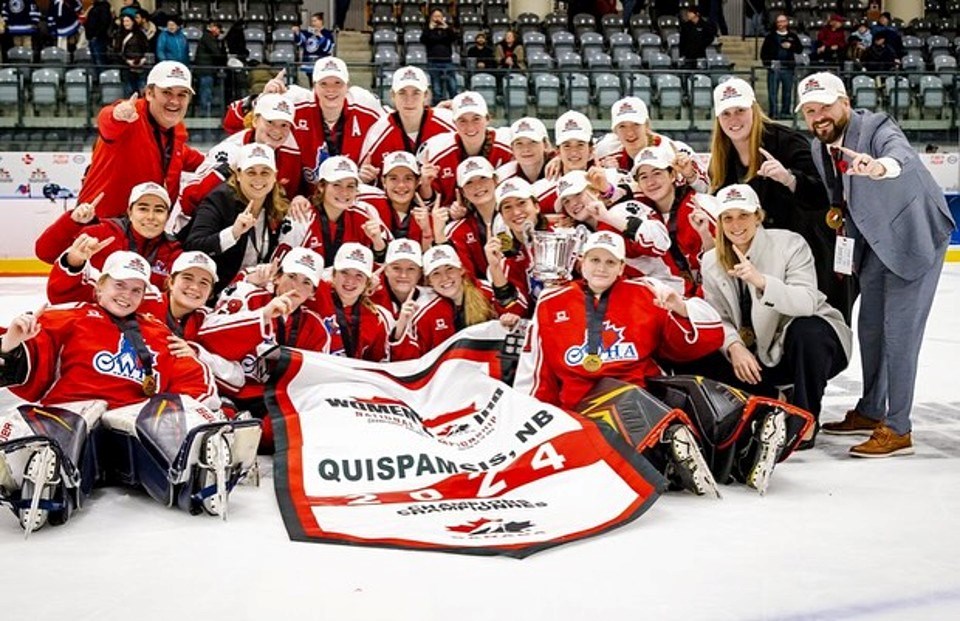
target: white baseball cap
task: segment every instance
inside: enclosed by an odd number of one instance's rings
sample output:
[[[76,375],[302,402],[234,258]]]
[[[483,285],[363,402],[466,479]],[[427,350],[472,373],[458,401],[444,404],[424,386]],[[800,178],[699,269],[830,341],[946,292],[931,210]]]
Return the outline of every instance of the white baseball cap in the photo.
[[[580,253],[581,257],[586,255],[590,250],[601,249],[608,251],[618,260],[623,261],[625,258],[625,246],[623,237],[619,234],[608,231],[597,231],[589,235],[582,246]]]
[[[218,281],[217,270],[217,265],[210,256],[203,252],[199,251],[188,251],[180,254],[174,262],[170,271],[171,276],[191,268],[198,268],[207,272],[212,278],[214,283]]]
[[[562,176],[557,183],[557,196],[558,200],[568,197],[578,195],[587,189],[589,185],[587,177],[586,171],[579,170],[577,171],[572,171]]]
[[[611,108],[611,128],[615,128],[622,122],[633,122],[639,124],[646,124],[649,120],[649,111],[644,101],[637,97],[626,97],[614,103]]]
[[[346,179],[355,179],[359,184],[360,178],[356,164],[349,157],[343,156],[334,156],[326,159],[321,165],[319,169],[319,179],[328,182],[334,182]]]
[[[555,134],[555,141],[558,146],[569,140],[580,140],[589,143],[591,142],[593,131],[592,126],[588,118],[582,113],[575,111],[568,111],[560,116],[556,121],[554,130]]]
[[[799,101],[794,111],[799,111],[805,103],[818,103],[826,105],[832,104],[842,97],[847,97],[847,92],[844,83],[839,77],[827,72],[819,72],[806,77],[799,84],[798,89]]]
[[[152,181],[136,184],[132,189],[129,196],[128,205],[132,205],[141,198],[146,195],[154,195],[161,199],[169,210],[171,205],[171,201],[168,193],[165,187]]]
[[[545,126],[539,119],[531,117],[524,117],[514,122],[510,127],[512,135],[511,142],[520,138],[527,138],[537,142],[541,142],[549,137]]]
[[[408,260],[413,262],[420,268],[423,264],[423,256],[420,245],[409,239],[405,238],[391,240],[387,247],[385,260],[385,264],[389,264],[401,260]]]
[[[372,276],[374,259],[371,249],[359,243],[353,242],[348,242],[341,245],[335,256],[334,263],[334,269],[338,271],[349,269],[355,269],[359,271],[369,278]]]
[[[486,158],[479,156],[474,156],[468,158],[459,164],[457,168],[457,185],[462,188],[472,179],[476,177],[490,178],[494,178],[495,174],[495,170],[492,164]]]
[[[502,202],[510,198],[520,198],[522,199],[535,198],[535,193],[531,184],[522,178],[518,177],[513,177],[504,181],[498,185],[495,190],[495,196],[498,209]]]
[[[616,134],[611,132],[603,136],[594,146],[594,155],[597,160],[601,160],[606,157],[614,154],[622,150],[622,144]]]
[[[257,100],[254,109],[254,114],[260,116],[269,121],[284,121],[293,124],[294,120],[294,107],[291,101],[283,95],[275,93],[261,95]]]
[[[267,167],[276,172],[277,168],[274,150],[268,145],[257,143],[250,143],[240,147],[237,157],[237,169],[243,171],[255,165],[262,165]]]
[[[479,93],[471,91],[466,91],[455,96],[452,102],[453,116],[454,120],[467,113],[474,113],[484,117],[488,116],[488,110],[486,102]]]
[[[758,196],[752,187],[746,184],[733,184],[722,189],[716,194],[717,204],[717,217],[725,211],[732,209],[739,209],[748,212],[753,213],[759,210],[761,206]]]
[[[192,78],[190,70],[182,63],[175,61],[161,61],[155,65],[148,74],[147,85],[162,88],[180,87],[185,88],[193,94],[195,92],[192,87]]]
[[[430,84],[428,78],[423,70],[414,66],[405,66],[395,71],[392,77],[391,88],[393,92],[397,92],[407,86],[411,86],[422,92],[428,91]]]
[[[717,85],[713,92],[714,111],[716,116],[719,117],[723,111],[733,108],[743,108],[747,109],[751,108],[756,99],[755,93],[751,85],[744,80],[739,78],[732,78]]]
[[[132,279],[139,280],[146,284],[150,283],[151,268],[147,261],[143,257],[136,253],[128,251],[116,251],[109,256],[106,260],[100,274],[107,275],[116,280],[123,280]]]
[[[306,276],[314,287],[318,287],[324,267],[324,261],[322,256],[316,252],[310,249],[302,247],[297,247],[288,251],[285,255],[280,266],[282,273],[296,273]]]
[[[345,83],[349,83],[349,73],[346,63],[337,57],[330,56],[318,59],[314,65],[312,76],[313,82],[315,83],[329,77],[334,77],[340,79]]]
[[[662,143],[661,145],[646,147],[640,150],[635,159],[632,174],[634,177],[641,166],[647,165],[662,170],[669,168],[673,165],[674,155],[667,145]]]
[[[462,263],[456,252],[452,246],[445,244],[441,244],[432,247],[423,253],[423,268],[424,274],[428,276],[439,267],[450,265],[458,268],[462,268]]]
[[[409,169],[416,175],[420,175],[418,162],[413,154],[405,151],[394,151],[384,155],[382,167],[382,176],[386,176],[391,171],[400,167],[405,167]]]

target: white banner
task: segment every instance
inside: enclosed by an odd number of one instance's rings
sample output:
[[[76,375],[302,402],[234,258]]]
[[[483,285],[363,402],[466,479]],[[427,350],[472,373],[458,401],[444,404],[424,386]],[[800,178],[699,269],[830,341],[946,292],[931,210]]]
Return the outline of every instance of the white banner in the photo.
[[[422,360],[382,365],[292,350],[284,354],[282,375],[268,397],[276,442],[275,473],[278,498],[290,536],[294,539],[524,557],[546,547],[599,533],[638,517],[656,500],[663,478],[612,433],[608,437],[592,422],[540,402],[497,381],[502,330],[494,322],[462,332]]]

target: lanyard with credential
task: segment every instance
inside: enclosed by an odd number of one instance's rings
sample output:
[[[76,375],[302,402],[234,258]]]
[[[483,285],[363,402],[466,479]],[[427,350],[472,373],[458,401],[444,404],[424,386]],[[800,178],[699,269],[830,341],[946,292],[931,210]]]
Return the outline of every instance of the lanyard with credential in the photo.
[[[144,372],[143,378],[141,383],[144,394],[150,398],[157,393],[157,383],[153,368],[153,357],[145,343],[135,316],[121,319],[107,313],[111,320],[123,334],[127,342],[132,346],[137,357],[140,362]]]
[[[593,294],[588,288],[584,288],[587,325],[587,335],[586,354],[581,364],[585,370],[591,373],[599,371],[603,363],[600,354],[602,348],[602,332],[603,322],[609,301],[610,289],[605,290],[600,296],[598,304]]]
[[[348,323],[342,302],[336,294],[333,298],[338,325],[340,329],[342,342],[347,356],[351,358],[355,357],[359,332],[361,300],[357,300],[353,305],[351,311],[351,316]]]

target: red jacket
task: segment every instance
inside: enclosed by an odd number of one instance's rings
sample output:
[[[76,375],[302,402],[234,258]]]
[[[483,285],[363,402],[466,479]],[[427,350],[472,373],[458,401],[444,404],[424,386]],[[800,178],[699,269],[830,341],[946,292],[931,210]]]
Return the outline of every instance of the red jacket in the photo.
[[[662,214],[645,199],[640,200],[651,207],[649,218],[663,222],[669,234],[670,243],[665,252],[651,243],[648,247],[652,256],[659,256],[671,276],[684,279],[684,295],[701,297],[700,259],[703,252],[703,240],[691,223],[689,218],[696,205],[694,198],[697,193],[688,187],[682,187],[677,189],[677,196],[668,218]],[[666,276],[659,271],[648,269],[643,270],[646,275],[658,277]],[[638,233],[636,240],[640,245],[635,247],[644,247],[647,241]]]
[[[702,299],[692,299],[687,302],[690,318],[681,317],[655,306],[653,291],[642,282],[620,279],[612,285],[602,330],[600,356],[603,364],[601,370],[591,373],[582,367],[587,345],[587,315],[584,283],[579,281],[542,293],[518,368],[515,386],[542,401],[570,409],[577,405],[601,377],[612,377],[644,387],[647,377],[663,373],[657,361],[661,358],[681,362],[700,358],[718,349],[723,343],[723,330],[718,313]]]
[[[36,337],[25,342],[28,369],[26,382],[8,388],[17,395],[28,401],[52,405],[94,399],[105,399],[110,409],[147,400],[142,384],[145,371],[133,348],[106,311],[91,302],[49,308],[40,318],[41,331]],[[135,314],[143,340],[153,356],[152,364],[157,382],[157,391],[187,395],[203,403],[218,399],[210,370],[196,358],[188,357],[176,358],[168,352],[167,338],[172,334],[164,323],[150,315]]]
[[[451,300],[431,292],[431,295],[426,296],[411,320],[406,330],[396,342],[390,341],[390,356],[393,361],[419,358],[468,325],[463,322],[462,309],[458,309]],[[487,283],[473,281],[493,308],[498,316],[507,313],[523,314],[523,310],[516,302],[505,307],[496,303],[492,290]]]
[[[433,182],[433,190],[441,195],[441,205],[448,206],[456,199],[457,178],[456,173],[460,163],[469,157],[465,151],[460,136],[454,132],[441,134],[430,139],[423,146],[419,159],[424,163],[430,163],[438,168],[438,176]],[[487,128],[487,137],[489,149],[485,156],[495,169],[513,159],[510,143],[511,133],[509,128],[491,129]]]
[[[427,107],[424,112],[417,136],[412,139],[404,131],[400,120],[399,113],[395,112],[383,116],[373,125],[368,133],[361,150],[359,163],[363,163],[368,157],[371,165],[378,169],[382,169],[384,154],[396,151],[406,151],[412,154],[416,154],[422,145],[429,139],[438,135],[454,132],[455,127],[448,111],[444,110],[440,112],[435,108]]]
[[[423,230],[412,214],[413,204],[403,218],[392,206],[385,193],[381,191],[377,194],[370,192],[362,194],[357,199],[366,203],[374,208],[385,228],[389,230],[393,239],[407,238],[422,243]]]
[[[329,282],[322,281],[309,305],[320,317],[330,336],[329,354],[377,362],[387,360],[387,337],[392,325],[390,312],[374,304],[365,304],[359,301],[355,305],[341,307],[342,316],[338,311],[335,301],[337,295]],[[346,322],[353,325],[349,330],[355,341],[352,355],[347,353],[340,317]]]
[[[65,212],[44,231],[35,242],[35,252],[38,258],[52,265],[82,232],[102,241],[109,237],[114,237],[114,241],[90,259],[91,264],[98,269],[102,268],[107,257],[115,251],[126,250],[138,253],[150,263],[152,270],[150,282],[160,289],[164,289],[166,281],[173,263],[182,251],[179,243],[163,234],[156,238],[148,240],[135,232],[126,217],[106,219],[86,225],[72,221],[70,212]]]
[[[165,186],[172,202],[176,202],[180,193],[181,172],[194,172],[204,160],[202,153],[186,145],[188,133],[183,122],[164,133],[149,115],[147,99],[138,99],[135,105],[140,118],[131,123],[114,120],[113,115],[114,104],[104,106],[99,113],[97,123],[99,135],[93,149],[91,163],[83,180],[77,203],[90,202],[103,191],[104,197],[97,206],[97,216],[101,218],[118,217],[126,213],[130,191],[137,184],[152,181]],[[166,147],[170,152],[169,164],[164,168],[162,155]]]

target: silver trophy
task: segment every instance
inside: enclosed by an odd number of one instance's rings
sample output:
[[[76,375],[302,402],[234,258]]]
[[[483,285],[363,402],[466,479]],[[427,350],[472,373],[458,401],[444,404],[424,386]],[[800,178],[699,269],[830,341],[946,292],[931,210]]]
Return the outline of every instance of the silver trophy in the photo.
[[[566,283],[572,279],[573,269],[581,247],[588,234],[586,229],[581,225],[576,228],[562,228],[551,231],[529,231],[529,246],[531,250],[533,275],[547,286],[554,286]]]

